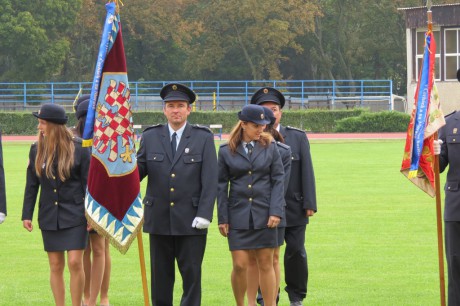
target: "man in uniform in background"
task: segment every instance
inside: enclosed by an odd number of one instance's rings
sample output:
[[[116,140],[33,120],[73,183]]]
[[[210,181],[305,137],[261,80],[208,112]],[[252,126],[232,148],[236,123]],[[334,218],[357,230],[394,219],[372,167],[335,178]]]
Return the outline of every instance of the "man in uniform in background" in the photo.
[[[151,284],[153,306],[173,306],[173,290],[175,278],[175,259],[183,279],[183,293],[180,305],[187,306],[199,306],[201,302],[201,267],[206,245],[207,229],[212,219],[215,200],[217,193],[217,160],[213,134],[208,128],[189,124],[187,118],[191,110],[190,104],[195,102],[196,96],[192,90],[182,84],[172,83],[163,87],[160,94],[164,102],[163,110],[168,122],[150,127],[143,132],[138,153],[138,164],[140,179],[148,178],[147,188],[144,200],[145,210],[144,232],[150,233]]]
[[[439,155],[439,161],[440,173],[448,168],[445,189],[444,224],[445,244],[448,278],[448,306],[460,305],[460,190],[459,192],[460,183],[460,112],[456,111],[446,116],[446,123],[439,131],[439,139],[433,141],[434,154]],[[460,82],[460,68],[457,72],[458,81]]]
[[[7,214],[6,199],[5,178],[4,172],[2,147],[1,130],[0,132],[0,224],[4,222],[5,219]]]
[[[300,306],[307,293],[308,272],[307,255],[305,247],[305,240],[306,226],[309,222],[309,218],[317,211],[316,198],[315,180],[310,151],[309,141],[304,131],[294,128],[281,126],[280,121],[282,114],[282,109],[285,103],[285,98],[282,93],[275,89],[270,87],[263,87],[256,92],[252,97],[251,104],[261,105],[272,110],[276,118],[275,127],[281,134],[285,140],[285,144],[291,148],[292,154],[291,174],[287,191],[285,196],[286,204],[286,221],[285,238],[286,246],[284,258],[284,263],[285,279],[286,285],[285,289],[288,294],[291,306]]]

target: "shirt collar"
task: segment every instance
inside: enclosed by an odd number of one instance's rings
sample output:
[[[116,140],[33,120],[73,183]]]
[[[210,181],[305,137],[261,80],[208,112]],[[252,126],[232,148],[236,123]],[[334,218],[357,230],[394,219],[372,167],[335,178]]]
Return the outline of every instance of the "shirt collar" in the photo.
[[[242,141],[243,148],[244,146],[245,148],[248,143],[244,141]],[[255,144],[255,141],[251,141],[249,142],[254,148]]]
[[[183,133],[187,124],[186,122],[181,128],[176,131],[172,129],[172,128],[168,123],[168,128],[170,136],[171,138],[172,136],[172,135],[175,131],[177,139],[180,140]]]

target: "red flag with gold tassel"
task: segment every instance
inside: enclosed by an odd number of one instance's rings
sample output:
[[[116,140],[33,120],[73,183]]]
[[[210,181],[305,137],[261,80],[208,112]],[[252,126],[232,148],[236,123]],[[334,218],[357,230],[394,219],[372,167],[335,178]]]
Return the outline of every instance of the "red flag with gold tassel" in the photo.
[[[433,143],[435,132],[446,123],[440,107],[439,97],[434,80],[434,76],[436,45],[432,31],[428,31],[425,36],[426,41],[423,61],[423,65],[420,71],[415,97],[414,107],[408,127],[404,155],[401,168],[401,172],[413,183],[432,197],[435,197],[434,166]]]

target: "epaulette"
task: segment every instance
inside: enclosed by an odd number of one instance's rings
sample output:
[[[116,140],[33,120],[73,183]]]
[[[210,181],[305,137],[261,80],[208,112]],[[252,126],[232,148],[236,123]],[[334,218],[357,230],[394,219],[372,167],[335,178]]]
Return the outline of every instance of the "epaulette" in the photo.
[[[194,128],[197,128],[205,130],[210,133],[212,133],[212,132],[209,127],[201,125],[196,124],[192,124],[190,125]]]
[[[283,148],[287,150],[290,150],[290,146],[287,145],[279,141],[276,142],[276,143],[278,146]]]
[[[286,126],[287,129],[292,130],[298,131],[304,133],[305,133],[305,131],[298,128],[293,127],[289,126]]]
[[[455,114],[456,112],[456,110],[454,110],[454,111],[444,116],[445,120],[446,119],[451,116]]]
[[[147,131],[147,130],[163,126],[163,124],[157,124],[150,126],[144,129],[143,132]]]
[[[82,143],[83,141],[80,137],[74,136],[73,135],[72,140],[77,143]]]

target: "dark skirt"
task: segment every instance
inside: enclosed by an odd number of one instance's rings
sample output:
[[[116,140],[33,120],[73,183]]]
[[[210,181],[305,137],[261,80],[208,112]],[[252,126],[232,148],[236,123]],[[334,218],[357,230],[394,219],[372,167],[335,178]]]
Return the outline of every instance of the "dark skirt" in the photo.
[[[239,250],[247,250],[265,248],[275,248],[279,246],[278,241],[278,228],[251,229],[245,230],[232,229],[230,228],[228,236],[228,240],[229,246],[230,251]]]
[[[282,246],[284,244],[285,228],[286,227],[279,227],[277,228],[278,234],[278,247]]]
[[[74,250],[83,250],[86,248],[88,239],[88,232],[86,228],[86,223],[81,225],[74,227],[56,230],[42,230],[42,235],[44,246],[44,250],[47,252],[54,252]]]

